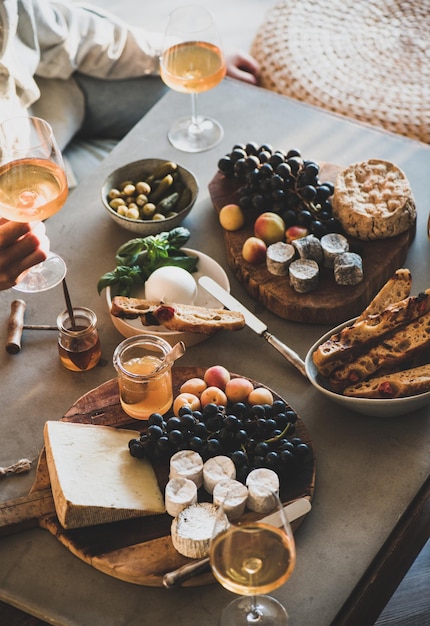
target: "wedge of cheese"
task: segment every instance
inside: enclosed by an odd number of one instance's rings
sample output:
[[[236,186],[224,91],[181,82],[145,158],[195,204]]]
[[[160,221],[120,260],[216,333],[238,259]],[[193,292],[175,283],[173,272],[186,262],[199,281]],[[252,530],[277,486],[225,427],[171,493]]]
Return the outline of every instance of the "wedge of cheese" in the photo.
[[[71,423],[59,421],[46,421],[44,435],[47,463],[57,515],[63,527],[69,529],[111,522],[143,516],[165,513],[164,500],[153,468],[149,461],[133,458],[128,451],[128,441],[140,435],[137,431],[87,424]]]

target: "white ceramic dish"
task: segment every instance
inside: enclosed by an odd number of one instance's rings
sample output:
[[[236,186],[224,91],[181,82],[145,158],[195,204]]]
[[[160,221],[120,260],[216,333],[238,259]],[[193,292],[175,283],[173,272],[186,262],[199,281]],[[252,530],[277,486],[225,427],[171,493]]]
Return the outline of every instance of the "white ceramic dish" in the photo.
[[[312,359],[312,354],[318,347],[321,344],[343,328],[352,324],[356,318],[346,322],[331,330],[319,339],[310,349],[306,357],[305,362],[306,371],[309,379],[313,386],[327,398],[349,410],[365,415],[379,417],[393,417],[408,414],[430,405],[430,391],[414,396],[402,398],[379,399],[356,398],[344,396],[329,389],[326,379],[319,375]]]
[[[122,319],[111,315],[112,321],[117,330],[126,338],[135,335],[154,334],[162,337],[172,345],[179,341],[183,341],[187,347],[197,344],[208,338],[208,336],[198,333],[184,333],[168,330],[163,326],[142,326],[140,319],[130,320]],[[197,297],[195,301],[195,305],[211,308],[221,308],[219,302],[198,285],[198,278],[204,274],[210,277],[226,290],[230,292],[230,284],[227,275],[223,269],[215,260],[201,252],[187,248],[181,249],[191,256],[198,256],[199,260],[196,273],[195,271],[192,275],[197,284]],[[111,310],[112,299],[115,294],[114,290],[109,287],[105,289],[108,310]],[[140,290],[133,293],[133,297],[145,298],[145,294],[144,285]]]

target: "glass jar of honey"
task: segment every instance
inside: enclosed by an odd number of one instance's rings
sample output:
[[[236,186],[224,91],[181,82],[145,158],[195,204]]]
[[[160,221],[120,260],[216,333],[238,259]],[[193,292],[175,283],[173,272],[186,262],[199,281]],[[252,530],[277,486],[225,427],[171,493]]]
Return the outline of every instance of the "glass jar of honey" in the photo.
[[[89,309],[82,307],[77,307],[73,309],[73,321],[67,310],[60,313],[57,318],[57,326],[59,331],[58,342],[58,346],[59,356],[62,363],[67,369],[74,371],[87,371],[96,366],[100,359],[101,355],[101,348],[99,336],[96,326],[97,322],[97,318],[94,312]]]

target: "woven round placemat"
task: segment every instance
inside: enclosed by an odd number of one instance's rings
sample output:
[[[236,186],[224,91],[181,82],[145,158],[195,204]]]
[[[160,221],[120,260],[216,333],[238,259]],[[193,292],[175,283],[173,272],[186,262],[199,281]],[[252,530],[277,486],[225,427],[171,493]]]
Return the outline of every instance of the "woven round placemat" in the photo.
[[[430,1],[424,0],[282,0],[269,10],[254,39],[251,52],[261,65],[261,86],[288,96],[430,144]]]

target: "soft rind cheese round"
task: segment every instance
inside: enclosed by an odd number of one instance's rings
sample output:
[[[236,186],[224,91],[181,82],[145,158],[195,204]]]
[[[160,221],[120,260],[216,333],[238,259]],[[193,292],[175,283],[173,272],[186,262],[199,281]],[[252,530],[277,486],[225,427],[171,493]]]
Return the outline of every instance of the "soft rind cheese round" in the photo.
[[[416,222],[416,208],[410,184],[403,171],[392,163],[378,159],[371,159],[366,161],[353,164],[339,172],[336,180],[334,193],[332,198],[333,216],[337,218],[348,235],[363,240],[369,240],[393,237],[405,232]]]
[[[248,489],[244,484],[236,480],[230,479],[232,480],[224,480],[216,484],[213,493],[213,502],[218,506],[222,506],[225,513],[229,520],[234,520],[239,518],[244,513],[248,497]]]
[[[181,450],[173,455],[170,460],[170,467],[169,480],[178,477],[186,478],[193,481],[199,489],[203,483],[203,461],[200,455],[196,452],[192,450]]]
[[[209,554],[210,543],[217,517],[218,509],[214,504],[203,502],[194,504],[184,509],[179,514],[172,522],[171,527],[171,537],[174,548],[181,554],[189,558],[203,558]]]
[[[360,283],[363,279],[363,269],[361,256],[356,253],[350,252],[346,252],[337,256],[334,262],[334,275],[336,283],[340,285],[355,285]]]
[[[257,468],[249,473],[246,480],[246,485],[248,489],[248,493],[247,506],[250,510],[261,513],[267,513],[273,510],[273,498],[271,492],[279,495],[279,477],[273,470],[266,468]]]
[[[296,251],[291,244],[280,241],[269,245],[266,252],[266,263],[268,271],[273,275],[284,276],[288,274],[288,268],[291,262],[294,260]]]
[[[323,252],[320,241],[315,235],[311,234],[306,236],[298,238],[292,242],[293,247],[297,250],[298,254],[301,259],[309,259],[315,261],[318,265],[322,263],[323,259]]]
[[[324,261],[324,266],[328,268],[333,268],[334,266],[335,259],[338,255],[349,251],[349,243],[345,236],[338,233],[328,233],[321,238],[321,246],[323,251]]]
[[[218,455],[207,460],[203,466],[203,484],[205,489],[209,494],[213,493],[214,488],[218,482],[228,479],[236,479],[236,468],[231,458],[223,455]]]
[[[299,259],[292,262],[289,267],[289,277],[290,283],[294,290],[299,293],[307,293],[317,288],[319,279],[319,267],[317,262],[311,259]]]
[[[165,489],[165,504],[167,513],[173,517],[175,517],[185,508],[197,502],[197,486],[193,481],[186,478],[179,477],[169,480]]]

